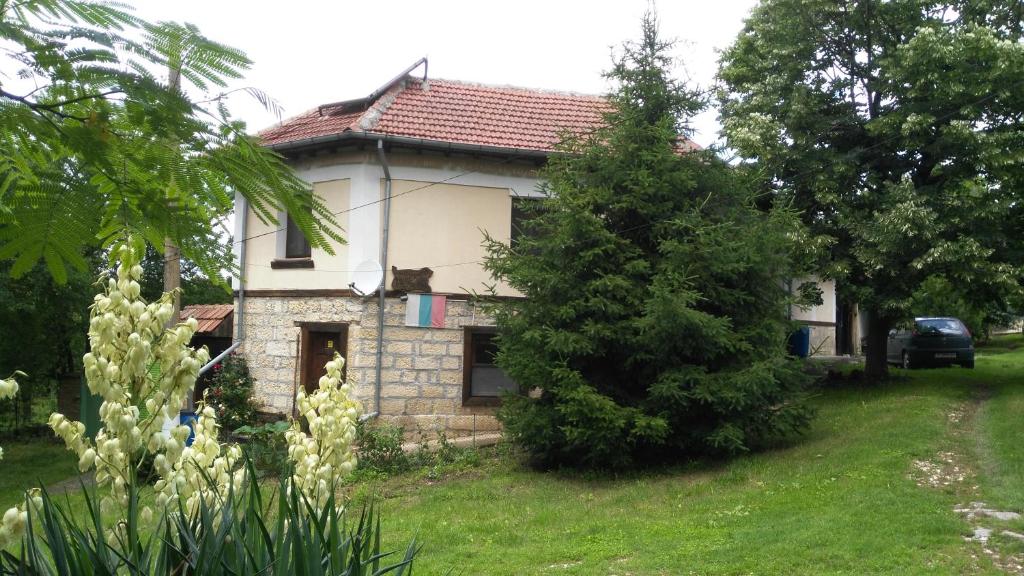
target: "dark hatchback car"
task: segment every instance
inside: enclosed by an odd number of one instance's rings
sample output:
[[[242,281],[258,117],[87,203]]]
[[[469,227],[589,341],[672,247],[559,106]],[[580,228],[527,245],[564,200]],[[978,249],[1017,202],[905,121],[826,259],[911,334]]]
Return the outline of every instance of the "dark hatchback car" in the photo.
[[[974,348],[970,332],[959,319],[950,317],[936,317],[932,318],[915,318],[913,322],[889,331],[887,343],[887,360],[908,369],[929,365],[933,366],[957,364],[965,368],[974,368]]]

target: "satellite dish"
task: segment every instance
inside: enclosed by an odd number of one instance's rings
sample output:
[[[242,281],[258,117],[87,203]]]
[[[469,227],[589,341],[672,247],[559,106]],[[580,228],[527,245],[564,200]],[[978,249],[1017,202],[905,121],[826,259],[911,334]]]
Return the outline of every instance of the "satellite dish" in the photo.
[[[361,262],[352,275],[352,282],[348,285],[357,295],[366,296],[373,294],[381,285],[383,278],[383,271],[381,266],[378,262],[371,260]]]

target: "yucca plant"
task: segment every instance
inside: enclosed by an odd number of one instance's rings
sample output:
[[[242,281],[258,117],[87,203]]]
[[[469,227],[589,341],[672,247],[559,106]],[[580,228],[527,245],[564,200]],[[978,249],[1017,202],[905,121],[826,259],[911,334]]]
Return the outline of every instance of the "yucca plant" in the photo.
[[[141,513],[138,489],[131,488],[126,515],[111,532],[105,523],[94,491],[84,488],[86,508],[84,517],[75,517],[66,504],[54,499],[43,490],[33,505],[38,513],[30,515],[20,550],[0,554],[0,575],[36,576],[81,575],[142,575],[393,576],[411,575],[413,560],[421,547],[413,540],[403,554],[381,551],[381,517],[372,504],[364,507],[354,523],[332,494],[323,506],[317,506],[291,485],[290,476],[280,483],[276,492],[268,501],[259,482],[247,482],[239,492],[231,491],[221,502],[203,502],[193,514],[180,507],[163,512],[162,516],[148,523]],[[249,478],[257,478],[249,462]]]

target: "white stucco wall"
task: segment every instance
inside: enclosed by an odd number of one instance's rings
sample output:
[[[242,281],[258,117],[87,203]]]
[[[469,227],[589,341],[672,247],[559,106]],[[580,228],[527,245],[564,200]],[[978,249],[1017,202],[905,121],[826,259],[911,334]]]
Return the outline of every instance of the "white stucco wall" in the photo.
[[[495,237],[507,240],[511,229],[511,199],[515,196],[537,196],[539,183],[531,167],[511,166],[502,162],[395,153],[388,158],[393,182],[388,264],[404,268],[431,267],[435,272],[430,285],[435,292],[460,294],[481,290],[492,281],[479,262],[483,259],[483,229]],[[247,222],[246,290],[313,289],[348,289],[352,273],[363,261],[380,261],[384,197],[384,173],[375,154],[364,152],[309,159],[295,164],[298,175],[310,183],[338,217],[347,244],[335,246],[336,255],[313,250],[314,268],[272,269],[271,262],[279,256],[283,226],[261,222],[250,209]]]

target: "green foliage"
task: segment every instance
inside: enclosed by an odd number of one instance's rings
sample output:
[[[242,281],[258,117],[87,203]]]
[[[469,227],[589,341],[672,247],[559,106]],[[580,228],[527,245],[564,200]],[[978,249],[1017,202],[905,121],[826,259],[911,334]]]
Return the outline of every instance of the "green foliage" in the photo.
[[[487,269],[527,298],[495,304],[494,312],[500,329],[498,363],[524,390],[539,390],[539,396],[507,396],[500,412],[507,433],[529,451],[539,463],[618,467],[700,453],[735,453],[804,428],[810,415],[801,399],[805,381],[796,364],[784,355],[788,279],[805,275],[793,242],[802,232],[794,216],[781,210],[759,211],[739,176],[710,151],[686,150],[678,135],[690,117],[705,106],[699,94],[670,78],[669,44],[659,41],[653,19],[645,19],[641,43],[628,45],[608,76],[618,83],[604,129],[569,139],[544,172],[549,194],[532,216],[515,248],[489,238]]]
[[[363,424],[359,428],[359,469],[363,476],[392,475],[419,469],[427,478],[438,479],[446,470],[471,468],[480,465],[480,454],[475,448],[456,446],[443,431],[438,431],[433,439],[423,431],[419,431],[419,443],[414,450],[407,452],[402,448],[405,443],[405,430],[400,426],[385,424]]]
[[[11,262],[0,262],[0,372],[7,374],[18,368],[29,376],[20,380],[21,390],[20,398],[12,401],[30,404],[35,396],[41,397],[49,395],[56,387],[57,378],[81,371],[80,359],[86,348],[86,334],[88,323],[88,308],[92,301],[94,276],[92,270],[85,272],[71,271],[64,284],[57,283],[44,269],[33,269],[20,278],[11,278]],[[94,255],[88,259],[90,269],[98,266],[98,256]],[[35,423],[45,423],[47,415]]]
[[[181,276],[181,307],[193,304],[228,304],[233,302],[229,280],[219,276],[210,279],[194,262],[182,257],[179,261]],[[140,281],[143,297],[151,301],[157,299],[163,292],[163,277],[165,262],[165,257],[148,244],[142,261],[143,275]]]
[[[371,505],[353,522],[332,495],[323,509],[317,509],[295,489],[289,489],[290,480],[281,482],[276,497],[267,498],[259,482],[249,482],[240,493],[231,493],[214,508],[204,503],[194,515],[170,508],[153,526],[146,526],[136,489],[130,489],[130,500],[122,526],[109,541],[104,532],[98,498],[86,490],[87,515],[79,519],[67,507],[44,492],[39,516],[30,523],[20,553],[0,552],[0,574],[27,576],[62,574],[126,574],[130,575],[217,574],[288,576],[296,574],[346,576],[395,575],[411,574],[412,564],[419,549],[414,540],[402,555],[381,550],[380,514]]]
[[[210,226],[230,214],[236,194],[246,198],[259,217],[276,224],[280,208],[291,214],[313,246],[332,252],[332,241],[341,242],[338,223],[322,200],[273,152],[245,133],[244,125],[231,117],[220,90],[252,64],[241,51],[209,40],[191,25],[144,22],[121,3],[86,0],[0,0],[0,97],[0,260],[13,258],[12,275],[21,277],[42,259],[58,284],[68,281],[69,268],[84,272],[89,267],[81,255],[85,247],[111,242],[130,230],[155,246],[163,246],[165,237],[173,240],[185,256],[212,278],[231,265],[230,248]],[[265,94],[250,90],[262,103],[271,104]]]
[[[971,290],[955,286],[942,276],[933,276],[926,279],[912,296],[910,309],[913,316],[951,316],[959,318],[968,328],[976,340],[987,340],[993,327],[1009,325],[1013,316],[1006,302],[998,300],[980,304],[968,295]]]
[[[1024,131],[1020,119],[1024,106],[1024,45],[1021,41],[1022,15],[1018,1],[969,2],[932,0],[919,2],[765,0],[752,13],[739,37],[722,57],[722,118],[727,142],[748,160],[747,169],[759,178],[767,199],[799,209],[814,235],[830,245],[827,273],[836,279],[843,299],[860,304],[869,321],[869,369],[870,376],[885,376],[884,337],[893,323],[910,315],[913,295],[928,278],[940,276],[957,286],[971,286],[964,295],[974,306],[1020,293],[1021,281],[1024,172]]]
[[[269,475],[277,477],[284,477],[288,474],[290,467],[288,459],[285,433],[290,427],[290,423],[286,420],[266,423],[258,426],[245,425],[234,430],[235,434],[246,436],[247,440],[244,447],[247,456],[251,461],[255,469]]]
[[[213,367],[213,375],[206,393],[207,404],[214,409],[223,431],[231,431],[254,422],[259,405],[254,396],[255,379],[251,376],[244,356],[240,354],[231,354]]]
[[[359,429],[358,443],[359,465],[360,469],[384,473],[395,473],[407,470],[411,463],[409,458],[402,448],[404,441],[404,429],[400,426],[385,424],[370,425],[363,422]]]

